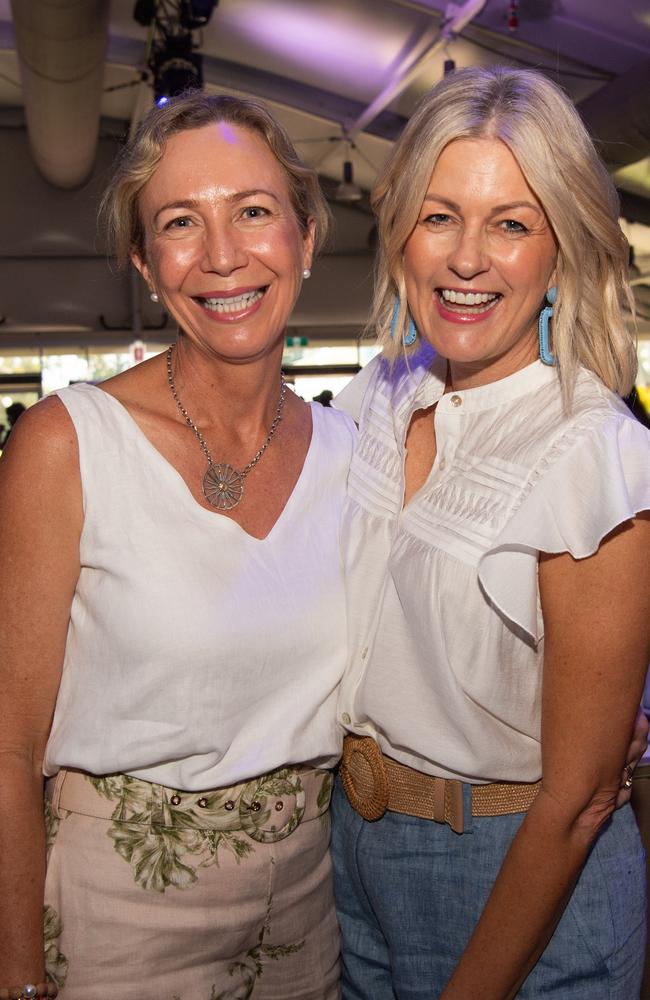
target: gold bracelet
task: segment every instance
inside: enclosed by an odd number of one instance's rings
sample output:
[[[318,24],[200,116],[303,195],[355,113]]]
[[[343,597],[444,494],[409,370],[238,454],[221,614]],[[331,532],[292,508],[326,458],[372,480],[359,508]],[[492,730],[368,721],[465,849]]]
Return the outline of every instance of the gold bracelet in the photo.
[[[42,1000],[42,998],[56,998],[58,995],[58,987],[53,982],[43,982],[36,984],[28,983],[21,987],[9,988],[0,988],[0,1000]]]

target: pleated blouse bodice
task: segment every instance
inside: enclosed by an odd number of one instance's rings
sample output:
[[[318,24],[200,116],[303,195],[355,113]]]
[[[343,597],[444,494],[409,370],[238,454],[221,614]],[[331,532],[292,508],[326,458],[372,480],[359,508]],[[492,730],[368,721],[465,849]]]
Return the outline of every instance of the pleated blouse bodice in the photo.
[[[537,578],[539,552],[569,552],[577,559],[594,553],[605,535],[641,510],[650,508],[650,434],[615,396],[585,369],[579,373],[570,416],[564,412],[557,371],[538,362],[498,382],[445,395],[446,364],[424,346],[416,357],[392,367],[376,358],[335,401],[359,422],[359,440],[352,463],[343,520],[351,659],[339,700],[339,719],[349,731],[375,736],[387,755],[428,773],[471,781],[535,781],[541,776],[540,713],[544,629]],[[434,405],[437,454],[427,481],[403,510],[405,436],[414,410]]]
[[[301,474],[285,508],[269,535],[261,540],[248,535],[235,521],[198,506],[180,475],[152,445],[122,405],[98,387],[80,384],[58,392],[76,427],[84,504],[80,575],[72,606],[61,684],[45,760],[46,775],[66,765],[99,774],[123,772],[188,791],[234,784],[290,763],[332,764],[339,756],[341,739],[335,716],[337,688],[344,669],[346,648],[345,608],[339,531],[346,476],[356,431],[350,418],[312,403],[313,435]]]

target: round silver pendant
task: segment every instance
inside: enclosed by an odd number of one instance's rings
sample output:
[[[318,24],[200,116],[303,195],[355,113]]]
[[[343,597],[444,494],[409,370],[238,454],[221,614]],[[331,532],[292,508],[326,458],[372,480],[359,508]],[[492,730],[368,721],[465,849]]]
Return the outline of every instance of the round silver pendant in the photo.
[[[220,510],[229,510],[235,507],[242,499],[244,487],[244,478],[240,472],[228,464],[211,464],[203,477],[203,494],[212,506]]]

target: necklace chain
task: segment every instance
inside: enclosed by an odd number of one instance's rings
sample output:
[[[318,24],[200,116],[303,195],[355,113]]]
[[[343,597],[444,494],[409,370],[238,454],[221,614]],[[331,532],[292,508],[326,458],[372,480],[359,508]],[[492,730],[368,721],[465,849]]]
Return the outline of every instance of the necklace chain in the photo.
[[[215,463],[203,435],[181,402],[175,384],[172,362],[173,345],[166,350],[167,379],[172,396],[187,425],[192,429],[208,462],[208,469],[203,480],[203,493],[211,504],[219,509],[230,509],[238,504],[243,495],[243,485],[244,479],[265,453],[282,419],[287,386],[281,373],[281,388],[277,408],[266,439],[255,455],[241,471],[226,463]]]

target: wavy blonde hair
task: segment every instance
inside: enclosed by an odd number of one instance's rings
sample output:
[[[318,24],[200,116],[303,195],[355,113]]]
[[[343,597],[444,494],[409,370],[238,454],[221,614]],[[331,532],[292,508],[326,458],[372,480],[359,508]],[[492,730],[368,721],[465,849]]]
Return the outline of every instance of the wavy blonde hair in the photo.
[[[208,95],[199,91],[190,91],[170,100],[161,107],[154,106],[143,119],[136,133],[123,149],[114,174],[102,200],[100,216],[105,223],[110,245],[120,267],[126,266],[134,250],[145,261],[145,233],[139,210],[139,194],[153,174],[163,154],[167,140],[173,135],[221,121],[244,128],[261,137],[273,154],[286,175],[291,203],[301,232],[306,235],[310,219],[315,220],[315,253],[325,245],[330,230],[331,214],[320,187],[317,173],[302,163],[285,129],[276,121],[262,102],[225,95]]]
[[[460,138],[499,138],[514,155],[527,182],[544,209],[558,245],[557,278],[558,297],[552,322],[553,347],[565,399],[568,405],[579,365],[593,371],[609,388],[626,396],[632,387],[637,367],[635,336],[628,330],[622,311],[625,302],[635,314],[628,279],[629,247],[618,223],[619,202],[616,190],[573,104],[560,89],[538,72],[500,67],[463,69],[445,78],[425,96],[405,128],[373,190],[372,203],[378,220],[379,246],[374,303],[369,327],[377,331],[386,356],[393,361],[402,351],[408,311],[403,268],[403,249],[415,226],[437,158],[449,143]],[[390,322],[396,295],[401,305],[394,339],[390,336]]]

